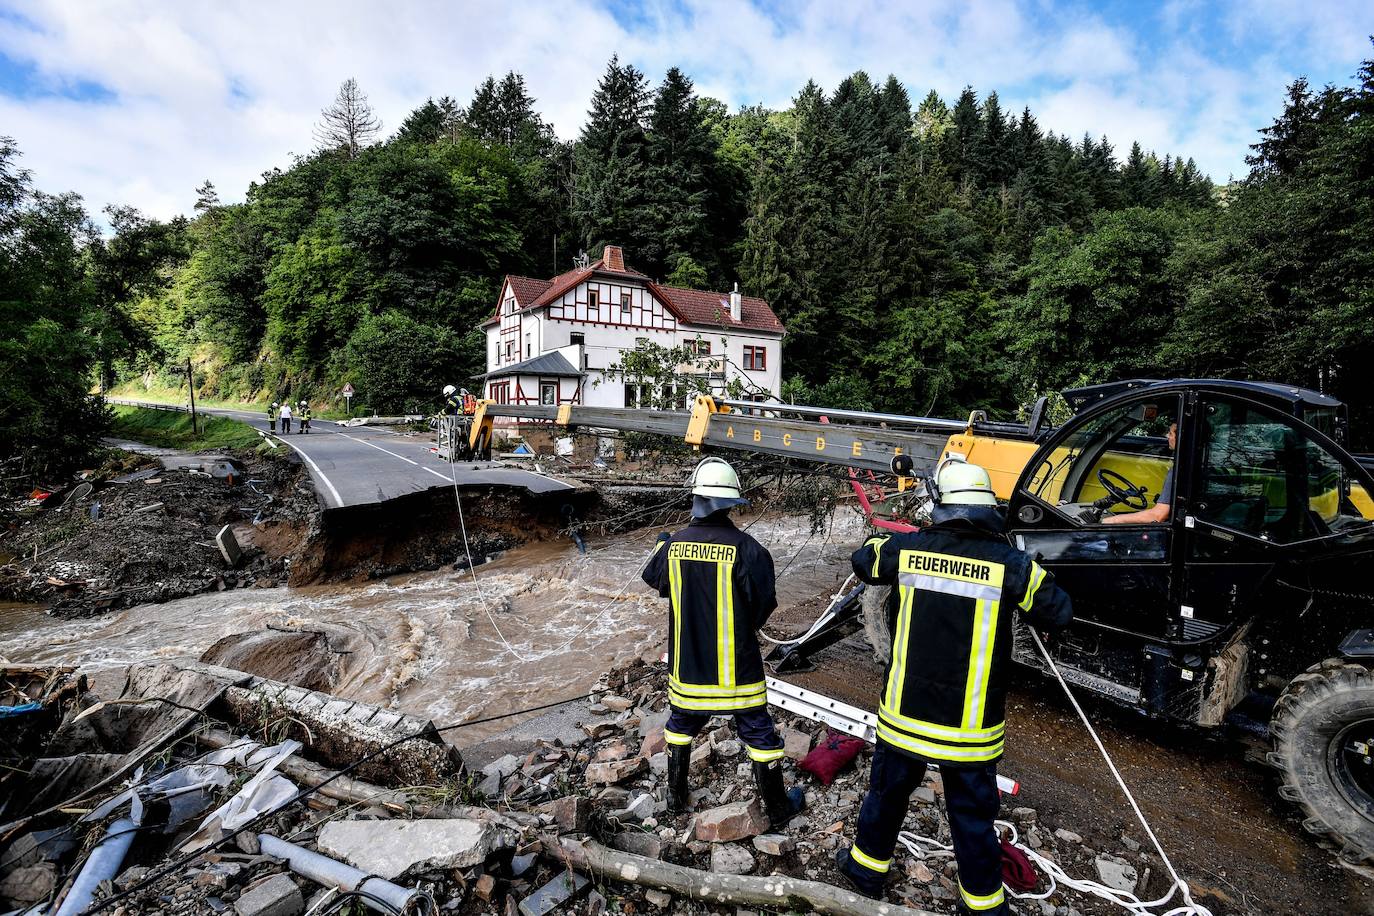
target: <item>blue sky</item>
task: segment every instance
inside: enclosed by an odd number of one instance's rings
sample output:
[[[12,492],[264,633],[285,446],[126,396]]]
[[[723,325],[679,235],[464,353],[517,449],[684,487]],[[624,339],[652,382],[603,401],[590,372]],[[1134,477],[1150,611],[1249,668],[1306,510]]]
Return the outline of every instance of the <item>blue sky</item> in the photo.
[[[0,133],[15,136],[39,188],[80,192],[94,211],[108,203],[128,203],[162,218],[191,210],[196,185],[210,177],[225,200],[239,200],[254,176],[311,149],[313,124],[344,78],[355,76],[390,129],[427,96],[451,95],[464,102],[485,75],[519,69],[561,137],[575,137],[598,77],[612,53],[635,64],[656,81],[669,66],[682,66],[703,93],[736,104],[786,105],[808,78],[830,88],[854,70],[899,77],[917,100],[932,88],[951,100],[964,85],[998,91],[1005,109],[1029,105],[1043,127],[1075,136],[1106,134],[1122,154],[1135,139],[1149,149],[1191,156],[1219,182],[1243,173],[1247,146],[1279,110],[1285,85],[1300,74],[1322,83],[1348,84],[1360,61],[1373,55],[1374,1],[1094,3],[1000,0],[958,2],[647,0],[620,3],[592,0],[364,3],[333,0],[101,3],[0,0]]]

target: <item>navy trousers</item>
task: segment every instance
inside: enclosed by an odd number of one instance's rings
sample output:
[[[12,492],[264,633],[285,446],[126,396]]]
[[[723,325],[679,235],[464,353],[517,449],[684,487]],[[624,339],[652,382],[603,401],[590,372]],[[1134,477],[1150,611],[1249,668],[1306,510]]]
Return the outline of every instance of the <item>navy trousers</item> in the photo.
[[[993,822],[1000,809],[995,763],[971,767],[941,766],[946,807],[959,874],[960,893],[964,907],[976,913],[1003,914],[1010,912],[1004,898],[1001,871],[1001,850]],[[849,852],[854,863],[883,876],[888,871],[912,793],[921,785],[928,764],[889,748],[880,740],[876,745],[868,791],[861,808],[856,839]]]
[[[784,755],[784,744],[777,731],[766,706],[732,712],[737,734],[746,748],[751,759],[756,762],[769,763],[781,759]],[[689,745],[710,719],[711,713],[689,712],[673,706],[664,730],[665,739],[669,745]]]

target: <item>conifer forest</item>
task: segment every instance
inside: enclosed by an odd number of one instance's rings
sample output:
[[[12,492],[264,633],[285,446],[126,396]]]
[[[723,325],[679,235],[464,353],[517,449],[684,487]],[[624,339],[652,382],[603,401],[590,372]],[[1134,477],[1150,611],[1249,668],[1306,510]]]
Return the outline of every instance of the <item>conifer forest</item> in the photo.
[[[1254,136],[1245,176],[1202,175],[1187,150],[1145,149],[1128,137],[1064,136],[1029,110],[1007,110],[992,87],[967,87],[955,98],[911,95],[898,78],[855,73],[832,88],[807,83],[784,110],[728,107],[701,94],[678,68],[653,77],[613,58],[591,94],[581,135],[561,142],[517,72],[487,78],[471,96],[435,94],[396,125],[379,123],[360,84],[348,79],[316,125],[317,149],[263,175],[231,204],[207,180],[191,214],[164,223],[125,207],[91,215],[77,195],[38,193],[16,141],[0,142],[0,452],[40,441],[46,453],[75,454],[99,432],[103,408],[85,392],[141,376],[181,385],[189,357],[200,396],[227,400],[326,399],[350,380],[374,409],[434,409],[440,386],[485,371],[481,323],[492,314],[503,274],[550,278],[609,244],[623,245],[629,265],[674,285],[763,296],[786,324],[784,397],[797,402],[951,417],[978,407],[1005,418],[1035,397],[1077,385],[1133,377],[1218,377],[1281,381],[1321,389],[1350,404],[1353,445],[1374,450],[1374,59],[1342,85],[1315,87],[1300,78],[1274,104],[1273,122]]]

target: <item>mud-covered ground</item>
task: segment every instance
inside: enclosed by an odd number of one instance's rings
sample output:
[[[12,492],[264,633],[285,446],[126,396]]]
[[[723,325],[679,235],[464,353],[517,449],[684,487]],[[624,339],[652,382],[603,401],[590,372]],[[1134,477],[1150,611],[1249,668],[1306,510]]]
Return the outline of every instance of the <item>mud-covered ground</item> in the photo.
[[[1374,887],[1361,875],[1345,870],[1303,830],[1296,809],[1278,797],[1273,771],[1254,761],[1246,745],[1203,733],[1147,721],[1123,709],[1079,697],[1174,863],[1214,914],[1331,914],[1374,913]],[[1022,783],[1021,798],[1004,804],[1004,816],[1017,804],[1036,808],[1043,834],[1061,827],[1082,836],[1081,849],[1107,851],[1131,860],[1149,852],[1129,848],[1147,840],[1092,742],[1055,683],[1023,670],[1009,696],[1007,752],[998,770]],[[871,710],[876,702],[881,671],[861,633],[815,656],[815,671],[787,676],[788,680]],[[777,635],[803,630],[814,617],[814,606],[777,615],[768,628]],[[1069,873],[1094,879],[1090,856],[1077,855]],[[1156,863],[1147,892],[1163,891]]]
[[[0,571],[0,600],[48,605],[55,616],[82,617],[146,603],[162,602],[208,590],[274,586],[286,582],[291,561],[318,510],[309,475],[295,457],[241,451],[232,455],[246,473],[223,478],[190,469],[164,470],[154,461],[112,449],[106,461],[48,499],[40,512],[6,518],[0,551],[10,556]],[[229,565],[214,542],[218,532],[228,524],[244,552],[239,564]],[[78,498],[77,488],[83,482],[92,485],[90,494]]]

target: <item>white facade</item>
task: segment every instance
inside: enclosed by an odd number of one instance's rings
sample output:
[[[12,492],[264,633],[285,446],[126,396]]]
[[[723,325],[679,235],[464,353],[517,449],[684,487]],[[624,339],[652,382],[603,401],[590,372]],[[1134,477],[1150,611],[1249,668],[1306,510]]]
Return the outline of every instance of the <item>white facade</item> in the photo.
[[[712,391],[723,391],[729,382],[737,380],[758,397],[780,394],[782,333],[745,328],[685,323],[656,295],[647,279],[593,273],[549,301],[533,307],[519,301],[510,278],[502,288],[498,319],[486,324],[488,375],[483,396],[499,402],[536,404],[569,403],[610,407],[637,406],[619,373],[609,371],[620,362],[622,353],[648,341],[664,347],[697,346],[703,358],[681,371],[709,375]],[[581,377],[513,373],[502,375],[501,370],[557,351]]]

